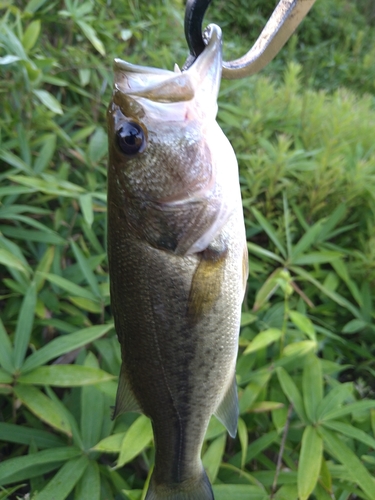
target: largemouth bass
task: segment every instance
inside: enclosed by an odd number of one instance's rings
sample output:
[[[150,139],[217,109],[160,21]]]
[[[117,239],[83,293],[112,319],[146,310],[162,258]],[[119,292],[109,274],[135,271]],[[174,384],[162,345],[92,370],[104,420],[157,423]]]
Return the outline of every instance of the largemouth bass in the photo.
[[[108,190],[108,245],[112,308],[123,359],[114,416],[127,411],[139,411],[151,418],[155,444],[155,464],[146,500],[213,500],[213,493],[200,459],[201,448],[210,417],[214,414],[223,422],[232,438],[237,432],[238,407],[235,373],[241,307],[247,278],[247,252],[237,164],[232,147],[215,120],[222,65],[221,30],[212,24],[207,47],[190,68],[182,73],[138,66],[116,59],[114,93],[108,112],[109,149]]]

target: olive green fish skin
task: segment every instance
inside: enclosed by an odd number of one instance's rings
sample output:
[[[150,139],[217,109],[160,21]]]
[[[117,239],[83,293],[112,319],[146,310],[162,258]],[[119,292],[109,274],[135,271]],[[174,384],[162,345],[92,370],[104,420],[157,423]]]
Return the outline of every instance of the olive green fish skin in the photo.
[[[108,250],[111,285],[111,302],[123,360],[121,378],[137,408],[151,419],[156,447],[155,466],[147,498],[204,499],[213,498],[208,485],[201,493],[193,493],[205,480],[199,455],[209,421],[232,386],[235,372],[241,306],[247,274],[247,253],[237,167],[231,146],[217,124],[212,111],[205,116],[204,102],[198,108],[189,109],[189,98],[180,118],[179,108],[160,120],[152,104],[144,97],[135,98],[131,91],[117,86],[108,113],[109,143],[108,194]],[[124,155],[116,142],[116,132],[121,124],[129,120],[140,124],[145,132],[147,143],[146,151],[132,156]],[[136,408],[121,401],[119,394],[115,414]],[[126,71],[121,70],[117,80],[126,77]],[[235,407],[231,414],[237,416]]]

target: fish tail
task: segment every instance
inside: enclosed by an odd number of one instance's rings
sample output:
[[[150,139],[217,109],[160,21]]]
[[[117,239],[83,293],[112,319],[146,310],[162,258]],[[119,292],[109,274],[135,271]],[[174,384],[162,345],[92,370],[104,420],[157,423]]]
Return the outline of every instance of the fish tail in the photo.
[[[214,500],[214,497],[210,482],[204,470],[203,469],[201,476],[193,481],[188,480],[181,483],[170,485],[166,485],[164,484],[158,485],[153,481],[153,477],[151,477],[150,483],[145,500]]]

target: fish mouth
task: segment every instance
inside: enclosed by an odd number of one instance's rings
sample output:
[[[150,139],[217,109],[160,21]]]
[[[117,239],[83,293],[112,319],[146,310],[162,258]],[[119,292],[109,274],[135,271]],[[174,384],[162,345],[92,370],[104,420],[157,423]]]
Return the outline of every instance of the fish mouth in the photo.
[[[194,100],[205,109],[205,115],[207,115],[207,109],[211,107],[216,115],[217,109],[216,102],[220,84],[222,63],[222,38],[221,29],[216,25],[211,24],[207,29],[207,45],[204,51],[186,71],[182,71],[176,66],[174,71],[136,65],[127,62],[117,58],[114,61],[115,83],[115,89],[120,92],[133,98],[141,103],[145,99],[154,103],[166,104],[181,103]]]

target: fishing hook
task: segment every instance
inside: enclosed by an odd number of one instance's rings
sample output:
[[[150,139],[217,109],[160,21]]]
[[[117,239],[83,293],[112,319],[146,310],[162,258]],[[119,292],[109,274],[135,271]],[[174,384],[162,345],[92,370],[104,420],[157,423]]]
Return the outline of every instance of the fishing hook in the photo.
[[[228,79],[238,79],[255,74],[265,67],[277,54],[293,33],[315,2],[315,0],[280,0],[269,20],[252,48],[242,57],[233,61],[223,62],[222,69],[222,77]],[[203,18],[211,0],[187,0],[185,14],[185,35],[190,52],[183,69],[186,70],[203,51],[206,44],[202,35],[202,24]]]

